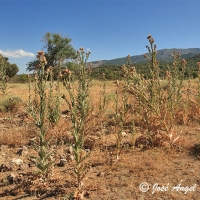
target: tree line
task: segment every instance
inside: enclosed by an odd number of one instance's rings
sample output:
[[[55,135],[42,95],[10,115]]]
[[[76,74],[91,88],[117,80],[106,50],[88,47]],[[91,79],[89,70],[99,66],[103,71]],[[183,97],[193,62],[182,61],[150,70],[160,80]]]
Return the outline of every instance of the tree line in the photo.
[[[50,33],[49,32],[44,35],[43,40],[44,44],[43,47],[46,58],[48,62],[46,68],[52,66],[53,68],[54,79],[57,79],[60,71],[63,69],[67,68],[75,73],[78,67],[77,52],[71,44],[72,39],[68,38],[69,37],[64,37],[60,34]],[[91,78],[100,80],[104,79],[109,80],[120,80],[124,78],[121,75],[121,67],[116,65],[104,65],[92,68],[91,73]],[[186,59],[187,63],[187,68],[185,72],[185,78],[196,78],[198,75],[198,68],[195,64],[200,61],[200,54]],[[130,64],[136,68],[137,72],[144,75],[144,77],[149,78],[150,76],[150,72],[146,62],[139,63],[134,63]],[[6,75],[11,78],[16,75],[19,70],[18,66],[15,64],[10,64],[7,57],[4,57],[6,65]],[[26,69],[29,73],[33,73],[33,71],[39,67],[39,62],[37,58],[27,63],[27,67]],[[160,77],[164,77],[169,65],[172,64],[169,62],[159,62],[160,72]],[[15,80],[19,79],[19,82],[26,82],[26,75],[22,74],[15,77]]]

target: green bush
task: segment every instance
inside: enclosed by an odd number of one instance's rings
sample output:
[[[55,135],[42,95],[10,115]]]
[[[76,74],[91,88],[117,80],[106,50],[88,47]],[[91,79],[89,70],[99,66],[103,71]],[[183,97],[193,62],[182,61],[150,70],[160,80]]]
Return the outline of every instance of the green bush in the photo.
[[[19,98],[15,97],[13,97],[7,98],[9,97],[0,99],[0,112],[12,112],[16,110],[17,110],[18,107],[20,102],[21,102]]]
[[[19,74],[21,75],[16,75],[12,78],[11,78],[10,82],[13,83],[28,83],[29,81],[28,76],[25,74]]]

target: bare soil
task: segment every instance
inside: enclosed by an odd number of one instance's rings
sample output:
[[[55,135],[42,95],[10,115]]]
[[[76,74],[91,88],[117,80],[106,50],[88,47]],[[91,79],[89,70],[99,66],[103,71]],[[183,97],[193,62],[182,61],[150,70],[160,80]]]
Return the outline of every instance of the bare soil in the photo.
[[[103,130],[98,129],[90,139],[91,139],[86,147],[86,151],[92,151],[86,162],[88,170],[83,182],[83,191],[82,195],[83,199],[100,200],[155,200],[171,199],[186,200],[196,200],[200,199],[200,126],[198,122],[193,122],[188,125],[181,126],[182,134],[182,138],[179,143],[170,148],[166,147],[152,148],[145,150],[135,147],[132,136],[128,133],[122,137],[125,144],[118,160],[116,158],[115,137],[111,134],[104,133],[102,137]],[[0,199],[10,200],[27,199],[67,199],[67,194],[69,199],[77,189],[76,179],[73,170],[73,161],[70,157],[70,147],[68,143],[69,139],[67,134],[63,134],[64,139],[59,139],[59,131],[65,131],[58,127],[53,130],[54,135],[51,141],[51,148],[54,152],[54,165],[52,173],[45,182],[41,181],[40,176],[36,176],[34,172],[37,170],[30,156],[37,156],[37,153],[31,144],[31,140],[34,140],[36,130],[34,124],[26,113],[22,110],[17,114],[4,114],[0,115],[0,193]],[[13,159],[20,159],[24,162],[20,164],[12,163]],[[60,158],[68,160],[64,166],[60,165]],[[145,192],[140,190],[147,190]]]

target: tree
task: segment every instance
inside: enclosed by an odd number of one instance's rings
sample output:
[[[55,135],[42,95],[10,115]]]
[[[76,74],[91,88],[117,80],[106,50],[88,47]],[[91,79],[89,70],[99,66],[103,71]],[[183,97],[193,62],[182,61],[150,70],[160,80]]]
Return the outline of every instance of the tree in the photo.
[[[0,55],[4,61],[4,64],[6,76],[8,76],[10,78],[16,75],[19,70],[18,66],[16,64],[12,64],[10,63],[8,58],[7,57],[3,57],[0,53]]]
[[[67,37],[63,37],[63,36],[59,34],[55,34],[51,33],[47,32],[49,33],[46,33],[43,40],[45,44],[44,44],[43,48],[45,51],[45,56],[47,60],[48,64],[46,66],[47,69],[50,66],[54,67],[59,67],[65,65],[67,61],[68,61],[71,59],[75,59],[76,57],[76,52],[70,43],[72,40]],[[35,70],[35,69],[39,63],[36,59],[32,61],[27,63],[27,71],[30,71]]]
[[[9,64],[6,68],[6,75],[10,77],[10,78],[16,75],[19,70],[18,66],[15,64]]]

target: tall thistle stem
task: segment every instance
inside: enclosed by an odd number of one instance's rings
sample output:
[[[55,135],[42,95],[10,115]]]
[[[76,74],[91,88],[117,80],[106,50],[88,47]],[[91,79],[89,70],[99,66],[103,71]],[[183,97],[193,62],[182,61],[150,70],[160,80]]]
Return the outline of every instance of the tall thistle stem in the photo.
[[[90,80],[89,76],[91,68],[87,66],[87,61],[91,52],[86,53],[82,47],[77,51],[78,55],[78,60],[80,65],[77,71],[78,84],[78,88],[75,93],[75,89],[72,86],[73,75],[71,71],[67,69],[63,70],[60,75],[63,79],[63,83],[69,94],[69,100],[64,94],[63,97],[67,103],[69,107],[71,114],[71,118],[72,128],[71,132],[74,139],[74,142],[72,146],[74,158],[76,163],[74,167],[74,171],[76,175],[77,179],[78,190],[78,194],[80,194],[82,187],[84,178],[86,174],[86,168],[84,164],[85,159],[90,155],[84,151],[85,129],[85,125],[88,115],[90,108],[90,101],[89,94]]]

